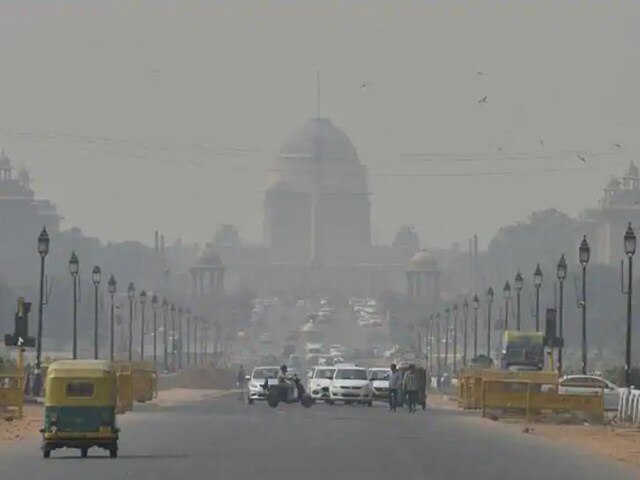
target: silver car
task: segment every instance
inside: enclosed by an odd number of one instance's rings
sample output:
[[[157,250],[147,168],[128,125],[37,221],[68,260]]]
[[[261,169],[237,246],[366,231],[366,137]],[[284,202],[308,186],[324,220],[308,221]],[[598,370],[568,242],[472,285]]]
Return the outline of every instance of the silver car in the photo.
[[[618,386],[607,380],[600,377],[589,375],[568,375],[559,380],[558,391],[561,394],[582,394],[586,395],[604,393],[604,407],[605,411],[610,411],[618,409],[621,394],[621,390]]]

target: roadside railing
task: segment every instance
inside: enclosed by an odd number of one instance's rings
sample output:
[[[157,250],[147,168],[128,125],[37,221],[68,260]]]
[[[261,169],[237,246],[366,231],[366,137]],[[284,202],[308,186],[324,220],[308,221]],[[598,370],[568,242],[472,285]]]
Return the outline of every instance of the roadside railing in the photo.
[[[622,389],[620,397],[618,411],[618,419],[622,422],[630,423],[634,425],[640,424],[640,390],[630,388]]]

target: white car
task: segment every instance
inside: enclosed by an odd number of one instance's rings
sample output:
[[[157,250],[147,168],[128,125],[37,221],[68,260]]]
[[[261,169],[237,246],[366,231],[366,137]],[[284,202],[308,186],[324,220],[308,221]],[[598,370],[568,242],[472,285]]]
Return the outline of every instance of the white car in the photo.
[[[389,378],[391,372],[389,368],[372,368],[368,370],[369,378],[372,388],[372,393],[374,400],[388,400],[389,392]]]
[[[368,318],[364,317],[362,317],[357,320],[358,327],[368,327],[370,326],[370,322]]]
[[[365,368],[347,364],[334,365],[335,371],[330,388],[330,401],[333,403],[340,401],[346,404],[357,403],[372,406],[373,398],[371,385]]]
[[[330,389],[335,369],[331,367],[318,366],[313,368],[312,373],[309,378],[307,391],[314,400],[323,400],[329,403],[330,399]]]
[[[270,386],[271,385],[277,384],[277,379],[279,370],[279,366],[262,366],[254,368],[252,374],[248,380],[247,386],[248,392],[247,398],[250,405],[254,403],[254,401],[265,400],[267,392],[263,387],[266,380]]]
[[[610,411],[618,409],[621,394],[622,390],[618,386],[607,380],[600,377],[588,375],[568,375],[559,380],[558,391],[561,394],[583,394],[588,395],[604,392],[604,407],[605,411]]]

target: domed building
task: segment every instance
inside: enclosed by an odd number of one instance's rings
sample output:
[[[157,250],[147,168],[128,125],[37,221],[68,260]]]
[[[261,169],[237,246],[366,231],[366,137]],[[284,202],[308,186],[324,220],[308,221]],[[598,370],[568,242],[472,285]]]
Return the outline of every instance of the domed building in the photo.
[[[407,295],[410,300],[420,303],[429,305],[436,309],[438,305],[440,297],[440,281],[441,271],[438,265],[436,258],[423,249],[414,255],[411,260],[409,268],[406,273],[407,279]]]
[[[359,258],[371,245],[370,205],[366,169],[360,162],[357,151],[348,136],[328,119],[317,118],[310,120],[286,139],[279,152],[276,161],[277,178],[265,196],[264,242],[276,258],[290,260],[308,260],[319,263]]]
[[[285,139],[274,160],[274,176],[264,198],[263,242],[259,246],[242,243],[238,230],[232,225],[221,225],[212,242],[224,265],[225,283],[230,291],[241,286],[256,292],[300,296],[317,294],[321,292],[373,296],[387,290],[404,291],[406,281],[405,274],[407,262],[419,250],[419,238],[411,227],[401,227],[393,246],[373,245],[371,238],[371,208],[366,166],[361,162],[356,148],[348,136],[329,119],[315,118],[308,121]],[[194,295],[203,295],[198,279],[191,287]],[[195,272],[203,269],[195,262]],[[222,241],[231,236],[234,241]]]

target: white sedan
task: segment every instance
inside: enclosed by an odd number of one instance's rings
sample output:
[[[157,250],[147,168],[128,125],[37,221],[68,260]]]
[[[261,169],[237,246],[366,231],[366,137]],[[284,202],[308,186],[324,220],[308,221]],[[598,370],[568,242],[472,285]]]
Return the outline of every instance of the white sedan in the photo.
[[[609,381],[600,377],[588,375],[568,375],[559,380],[558,391],[561,394],[589,394],[604,393],[604,407],[605,411],[610,411],[618,409],[621,393],[622,390],[616,385]]]

